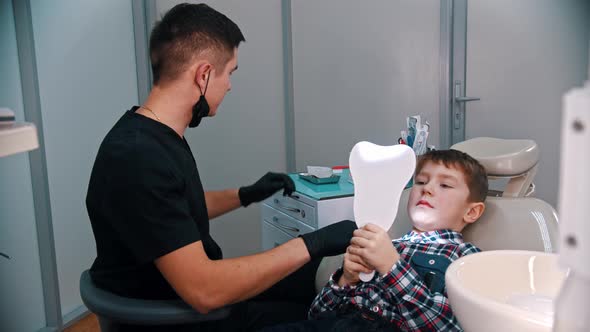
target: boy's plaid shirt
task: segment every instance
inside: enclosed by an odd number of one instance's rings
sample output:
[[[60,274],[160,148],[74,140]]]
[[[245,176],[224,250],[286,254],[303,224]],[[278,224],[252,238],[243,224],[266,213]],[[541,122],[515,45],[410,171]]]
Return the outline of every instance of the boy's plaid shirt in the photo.
[[[360,282],[354,286],[338,287],[338,280],[342,273],[342,268],[336,271],[331,277],[328,283],[315,298],[309,313],[310,318],[314,318],[319,314],[326,311],[348,310],[351,305],[363,312],[371,313],[370,316],[377,315],[397,326],[404,331],[462,331],[450,308],[446,292],[442,293],[431,292],[416,271],[409,264],[412,255],[417,252],[440,255],[449,258],[452,262],[462,256],[478,252],[478,248],[469,243],[464,243],[461,233],[449,230],[440,230],[420,233],[412,231],[400,238],[392,241],[400,256],[400,260],[393,265],[389,273],[383,276],[376,275],[371,282]]]

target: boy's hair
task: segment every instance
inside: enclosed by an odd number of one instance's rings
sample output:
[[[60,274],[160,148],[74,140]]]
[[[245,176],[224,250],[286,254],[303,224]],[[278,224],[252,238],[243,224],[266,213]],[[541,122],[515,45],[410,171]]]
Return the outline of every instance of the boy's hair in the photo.
[[[470,202],[484,202],[488,193],[488,181],[486,172],[483,166],[475,159],[466,153],[456,150],[451,149],[449,150],[436,150],[430,151],[419,157],[416,167],[416,173],[417,175],[428,161],[433,162],[438,164],[442,163],[446,168],[455,168],[462,172],[466,181],[470,193],[468,198]]]
[[[149,48],[153,77],[153,83],[157,84],[161,81],[168,81],[176,79],[186,68],[194,57],[205,51],[211,52],[211,59],[214,65],[225,66],[232,57],[234,50],[245,38],[237,25],[228,18],[205,4],[194,4],[182,3],[169,10],[155,26],[151,33]]]

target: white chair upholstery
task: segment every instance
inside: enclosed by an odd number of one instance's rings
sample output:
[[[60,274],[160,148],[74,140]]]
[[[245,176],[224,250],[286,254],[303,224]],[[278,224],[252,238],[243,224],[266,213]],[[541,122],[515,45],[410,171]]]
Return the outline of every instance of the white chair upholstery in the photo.
[[[540,158],[540,151],[538,146],[535,141],[531,140],[517,139],[503,139],[487,137],[477,137],[452,145],[451,149],[462,151],[468,154],[480,162],[491,176],[518,176],[528,171],[536,165]]]
[[[468,154],[480,162],[487,172],[489,179],[500,179],[505,178],[509,180],[505,188],[502,192],[502,197],[519,197],[530,196],[534,191],[534,186],[533,181],[537,170],[537,166],[540,156],[540,151],[538,146],[535,141],[531,140],[515,139],[503,139],[487,137],[477,137],[452,145],[451,149],[462,151]]]
[[[470,242],[483,250],[527,250],[549,252],[556,252],[558,225],[558,221],[556,213],[552,206],[540,199],[528,197],[509,198],[505,197],[487,197],[486,202],[486,210],[480,219],[464,229],[463,234],[466,242]],[[402,194],[399,205],[396,220],[388,233],[392,239],[401,237],[411,229],[411,224],[407,212],[407,205],[410,189],[406,189]],[[316,276],[316,287],[318,291],[325,285],[329,277],[342,264],[342,256],[336,256],[323,258]]]

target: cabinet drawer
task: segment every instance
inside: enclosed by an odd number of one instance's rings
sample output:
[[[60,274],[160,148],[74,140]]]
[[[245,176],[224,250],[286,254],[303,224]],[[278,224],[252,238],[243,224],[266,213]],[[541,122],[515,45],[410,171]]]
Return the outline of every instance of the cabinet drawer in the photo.
[[[265,222],[271,224],[285,233],[293,237],[296,237],[302,234],[314,231],[314,228],[311,227],[294,218],[275,209],[267,205],[263,205],[262,213],[262,217]]]
[[[315,208],[304,203],[294,198],[286,196],[283,196],[281,192],[278,192],[263,202],[266,204],[274,209],[275,209],[306,224],[315,229],[317,227],[316,212]]]
[[[262,224],[262,250],[268,250],[278,246],[288,241],[294,237],[288,235],[274,226],[264,221]]]

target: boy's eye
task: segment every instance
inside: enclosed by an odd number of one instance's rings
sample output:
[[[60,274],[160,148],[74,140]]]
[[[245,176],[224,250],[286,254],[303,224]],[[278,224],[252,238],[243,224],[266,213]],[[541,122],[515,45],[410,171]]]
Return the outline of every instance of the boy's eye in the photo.
[[[420,180],[416,180],[415,183],[417,185],[423,185],[426,183],[424,181]]]
[[[446,188],[452,188],[450,185],[446,184],[442,183],[444,184],[441,184],[441,187]]]

